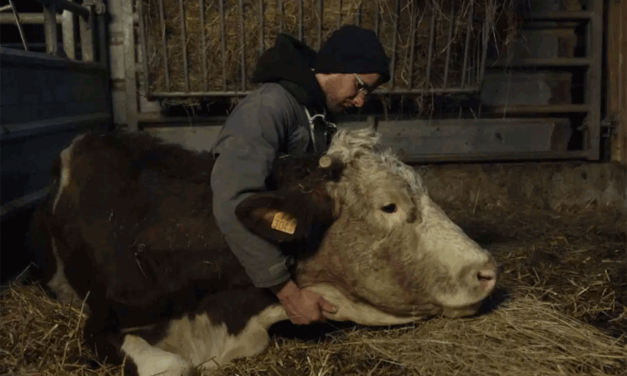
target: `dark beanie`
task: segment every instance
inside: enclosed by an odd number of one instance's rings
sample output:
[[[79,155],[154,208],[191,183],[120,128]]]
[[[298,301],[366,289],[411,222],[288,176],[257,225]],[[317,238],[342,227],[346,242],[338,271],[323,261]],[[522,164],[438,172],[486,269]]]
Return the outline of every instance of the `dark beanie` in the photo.
[[[386,83],[390,79],[389,68],[389,60],[385,53],[384,49],[377,37],[375,33],[371,30],[361,28],[354,25],[345,25],[331,34],[321,47],[318,53],[315,61],[313,67],[317,73],[379,73],[381,76],[380,84]]]

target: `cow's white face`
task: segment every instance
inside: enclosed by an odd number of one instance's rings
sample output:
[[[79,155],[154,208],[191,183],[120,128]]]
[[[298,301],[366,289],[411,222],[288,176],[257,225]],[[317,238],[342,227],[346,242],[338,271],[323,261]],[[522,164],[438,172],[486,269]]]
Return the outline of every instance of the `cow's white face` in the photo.
[[[338,131],[327,154],[320,159],[320,167],[332,177],[320,182],[311,194],[289,191],[276,196],[260,194],[244,202],[238,210],[240,219],[255,233],[281,241],[303,240],[317,248],[312,256],[300,257],[295,275],[298,285],[318,291],[340,308],[338,313],[328,317],[340,320],[349,320],[368,325],[381,325],[408,322],[427,315],[442,313],[452,318],[474,314],[482,302],[494,289],[497,275],[496,264],[492,256],[473,241],[430,199],[419,175],[389,152],[378,149],[379,134],[366,129],[358,131]],[[275,214],[279,211],[290,214],[297,219],[295,233],[290,235],[269,229]],[[330,219],[330,225],[324,235],[313,234],[314,224]]]
[[[337,219],[328,232],[316,257],[302,264],[298,274],[299,283],[304,286],[324,283],[337,289],[346,297],[396,317],[408,317],[439,313],[452,317],[468,315],[476,312],[480,304],[494,289],[497,275],[496,264],[492,256],[466,235],[429,197],[419,175],[388,152],[375,150],[379,135],[363,129],[357,132],[339,132],[321,165],[342,166],[341,180],[327,183],[327,192],[335,203]]]

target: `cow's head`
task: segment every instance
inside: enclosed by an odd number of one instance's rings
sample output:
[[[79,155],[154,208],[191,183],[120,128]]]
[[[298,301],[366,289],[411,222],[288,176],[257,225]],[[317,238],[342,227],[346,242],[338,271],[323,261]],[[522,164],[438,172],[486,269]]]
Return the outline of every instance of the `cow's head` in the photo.
[[[466,235],[430,198],[417,172],[403,163],[390,152],[379,148],[379,134],[369,129],[355,131],[339,131],[325,156],[320,159],[318,169],[325,172],[324,177],[312,186],[251,196],[238,207],[238,217],[253,232],[276,241],[296,244],[305,256],[300,257],[295,273],[298,285],[318,291],[339,307],[338,313],[328,317],[338,320],[349,320],[368,325],[382,325],[409,322],[423,316],[442,313],[450,318],[475,314],[481,303],[494,289],[497,276],[497,266],[492,256]]]

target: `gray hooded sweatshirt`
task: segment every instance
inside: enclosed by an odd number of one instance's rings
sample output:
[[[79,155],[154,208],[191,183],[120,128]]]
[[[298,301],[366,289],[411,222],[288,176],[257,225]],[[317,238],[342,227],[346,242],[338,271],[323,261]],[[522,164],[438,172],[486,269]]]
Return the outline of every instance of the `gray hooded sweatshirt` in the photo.
[[[277,245],[252,233],[236,219],[235,210],[238,204],[253,194],[268,191],[267,180],[270,176],[273,162],[280,154],[301,155],[307,153],[323,153],[336,126],[327,122],[325,96],[311,68],[316,52],[291,36],[279,33],[274,47],[264,52],[258,62],[252,81],[263,84],[238,104],[224,125],[211,151],[216,159],[211,178],[211,185],[213,193],[213,211],[218,225],[231,249],[244,267],[255,286],[262,288],[275,287],[291,278],[289,270],[293,260],[282,253]]]

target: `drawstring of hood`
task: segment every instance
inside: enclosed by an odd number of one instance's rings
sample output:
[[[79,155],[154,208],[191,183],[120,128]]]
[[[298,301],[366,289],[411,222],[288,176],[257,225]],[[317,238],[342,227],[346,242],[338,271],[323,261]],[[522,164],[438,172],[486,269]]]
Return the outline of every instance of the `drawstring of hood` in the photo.
[[[314,153],[320,154],[326,150],[331,138],[338,128],[334,123],[327,121],[326,114],[326,110],[324,110],[322,114],[314,114],[313,117],[305,105],[303,106],[309,122],[311,141]],[[322,120],[316,123],[316,119]]]

